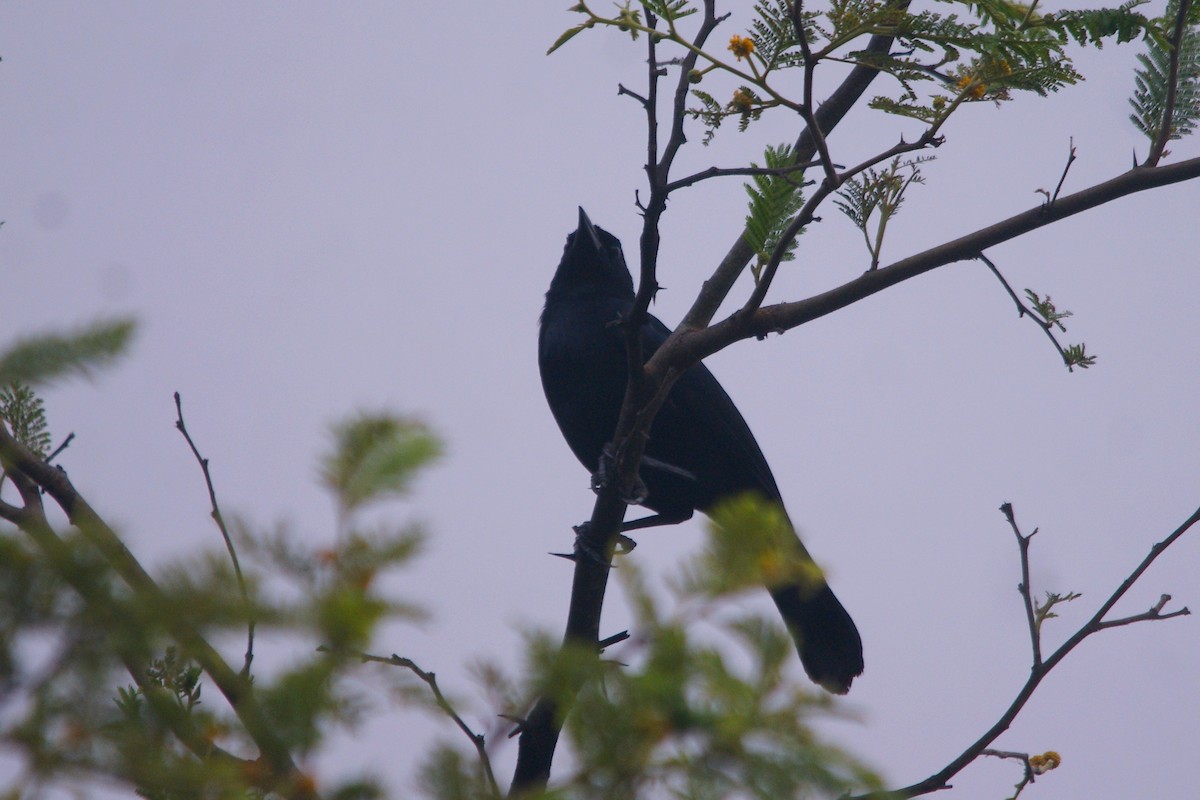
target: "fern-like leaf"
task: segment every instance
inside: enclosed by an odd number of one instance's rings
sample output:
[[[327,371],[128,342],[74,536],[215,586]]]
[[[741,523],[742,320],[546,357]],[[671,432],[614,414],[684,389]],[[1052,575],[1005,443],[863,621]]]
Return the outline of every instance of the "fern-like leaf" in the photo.
[[[788,224],[803,205],[802,187],[797,178],[799,171],[793,175],[755,175],[745,188],[749,197],[749,212],[747,216],[744,237],[757,256],[759,268],[768,261]],[[796,162],[793,150],[788,144],[776,147],[768,146],[764,156],[766,168],[779,169],[791,166]],[[788,244],[781,261],[794,260],[795,238]]]
[[[1157,142],[1160,137],[1166,111],[1170,80],[1171,48],[1169,40],[1164,37],[1152,37],[1148,39],[1147,52],[1137,55],[1140,64],[1135,77],[1135,90],[1130,102],[1134,109],[1129,119],[1152,142]],[[1192,133],[1200,121],[1200,5],[1192,4],[1180,42],[1175,100],[1167,139],[1178,139]],[[1160,22],[1170,34],[1178,11],[1178,0],[1168,3],[1168,15]]]
[[[49,453],[52,441],[48,429],[43,401],[30,387],[20,383],[14,383],[0,388],[0,417],[8,427],[15,438],[39,456],[45,458]]]

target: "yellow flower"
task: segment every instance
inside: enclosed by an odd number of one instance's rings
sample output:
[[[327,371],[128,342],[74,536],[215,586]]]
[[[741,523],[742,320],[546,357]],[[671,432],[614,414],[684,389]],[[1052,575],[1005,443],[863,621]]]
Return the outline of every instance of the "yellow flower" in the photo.
[[[1048,751],[1040,755],[1034,755],[1029,758],[1029,764],[1034,774],[1041,775],[1060,766],[1062,760],[1060,754],[1054,751]]]
[[[735,55],[738,60],[748,57],[755,49],[753,40],[734,34],[729,41],[728,49]]]
[[[753,97],[748,90],[739,87],[734,93],[729,105],[733,110],[743,114],[748,114],[752,111],[753,103]]]
[[[979,99],[983,97],[986,92],[986,85],[969,74],[965,74],[956,82],[956,87],[959,91],[968,90],[969,96],[975,99]]]

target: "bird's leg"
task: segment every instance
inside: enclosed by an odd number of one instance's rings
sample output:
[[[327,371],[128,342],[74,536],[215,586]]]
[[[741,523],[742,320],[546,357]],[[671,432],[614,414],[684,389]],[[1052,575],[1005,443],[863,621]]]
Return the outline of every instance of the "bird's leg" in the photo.
[[[623,521],[621,529],[624,532],[662,526],[679,524],[690,519],[694,514],[694,510],[689,510],[656,514],[636,520]]]

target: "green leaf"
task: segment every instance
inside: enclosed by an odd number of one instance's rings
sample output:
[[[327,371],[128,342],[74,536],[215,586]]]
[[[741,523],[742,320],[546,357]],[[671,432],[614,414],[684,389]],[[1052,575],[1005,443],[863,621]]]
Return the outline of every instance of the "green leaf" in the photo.
[[[135,329],[135,323],[130,318],[98,322],[66,334],[45,334],[18,340],[7,352],[0,356],[0,385],[20,383],[32,385],[43,385],[71,373],[90,377],[94,369],[107,365],[127,349]]]
[[[755,175],[745,188],[749,197],[749,212],[746,218],[744,237],[757,256],[759,268],[769,260],[788,224],[803,205],[802,172],[798,171],[789,175]],[[789,145],[776,147],[768,146],[764,156],[767,169],[778,169],[792,166],[795,162],[794,152]],[[794,237],[789,243],[781,261],[792,261],[797,242]]]
[[[43,458],[49,454],[52,441],[48,431],[43,402],[29,387],[19,383],[0,387],[0,418],[8,425],[13,436],[36,454]]]
[[[820,570],[802,549],[786,514],[778,503],[773,503],[754,493],[746,493],[725,501],[714,508],[710,516],[708,545],[685,585],[688,591],[715,596],[735,593],[754,587],[811,582],[814,587],[821,585],[824,579]]]
[[[547,51],[545,55],[550,55],[579,33],[589,28],[593,27],[594,23],[589,21],[566,30],[563,34],[562,33]]]
[[[349,511],[372,499],[403,494],[417,470],[441,453],[441,443],[423,424],[388,414],[364,414],[334,426],[335,450],[323,460],[322,477],[327,486],[335,492],[343,509]]]
[[[1147,52],[1137,55],[1140,66],[1136,71],[1134,95],[1129,101],[1134,110],[1130,117],[1133,124],[1153,143],[1159,139],[1165,117],[1170,86],[1171,47],[1168,36],[1172,35],[1178,7],[1177,0],[1168,4],[1168,15],[1159,23],[1164,27],[1159,37],[1148,37]],[[1175,99],[1168,135],[1169,140],[1178,139],[1191,134],[1200,122],[1200,4],[1192,4],[1180,44]]]

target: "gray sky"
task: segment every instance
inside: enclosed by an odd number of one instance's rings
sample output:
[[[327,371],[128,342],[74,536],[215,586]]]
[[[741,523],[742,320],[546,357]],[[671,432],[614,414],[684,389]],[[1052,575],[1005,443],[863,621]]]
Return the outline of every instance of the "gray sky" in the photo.
[[[561,440],[542,396],[535,360],[536,319],[578,204],[633,249],[644,146],[641,112],[615,85],[643,85],[643,46],[594,31],[547,59],[543,51],[574,19],[562,1],[521,4],[408,3],[0,3],[0,286],[0,340],[131,312],[142,322],[133,354],[94,382],[62,384],[46,394],[53,429],[78,436],[63,460],[77,486],[149,562],[218,543],[197,466],[173,426],[172,391],[182,391],[189,425],[211,463],[224,508],[265,526],[284,519],[314,541],[331,537],[332,503],[317,486],[314,465],[330,422],[355,409],[387,407],[420,415],[445,437],[448,454],[392,519],[423,518],[432,534],[428,555],[396,585],[436,611],[433,625],[391,629],[376,650],[412,656],[462,698],[477,698],[467,667],[482,658],[516,668],[524,626],[561,632],[571,570],[545,552],[566,549],[592,504],[586,476]],[[1033,551],[1034,588],[1083,592],[1046,631],[1051,648],[1076,629],[1143,556],[1200,503],[1200,428],[1197,424],[1199,188],[1194,182],[1123,200],[989,252],[1017,289],[1032,287],[1074,312],[1066,338],[1100,356],[1095,369],[1068,374],[1039,330],[1018,316],[999,284],[977,263],[950,265],[784,336],[741,344],[709,361],[759,437],[793,515],[864,635],[867,670],[842,705],[859,717],[826,729],[900,786],[940,768],[996,719],[1029,671],[1016,548],[997,506],[1011,500],[1026,531],[1041,526]],[[1058,749],[1066,762],[1031,789],[1029,797],[1186,796],[1193,791],[1200,643],[1192,618],[1111,630],[1085,643],[1049,679],[997,747],[1030,752]],[[1147,146],[1126,119],[1135,46],[1110,47],[1079,62],[1090,80],[1055,97],[964,108],[885,242],[885,263],[1034,205],[1058,180],[1072,135],[1079,152],[1065,192],[1120,173]],[[657,314],[672,326],[741,227],[745,193],[735,180],[680,194],[665,220]],[[443,721],[393,711],[379,692],[380,720],[351,737],[317,768],[326,779],[367,765],[402,788],[427,735],[457,736]],[[774,299],[795,299],[854,277],[868,264],[856,231],[830,206],[776,286]],[[1197,534],[1165,555],[1118,608],[1120,615],[1142,612],[1167,592],[1199,612]],[[741,137],[731,129],[705,150],[697,130],[680,168],[731,165],[795,134],[783,118]],[[830,143],[845,163],[889,145],[914,126],[859,112]],[[669,571],[701,544],[702,522],[645,533],[635,557],[647,571]],[[1013,763],[983,762],[957,778],[955,797],[1002,797],[1020,775]],[[615,595],[602,628],[613,633],[629,623]],[[506,782],[516,748],[506,742],[495,757]],[[743,31],[748,2],[721,35]],[[1196,140],[1172,147],[1181,158],[1197,154]],[[474,703],[482,727],[493,709]]]

